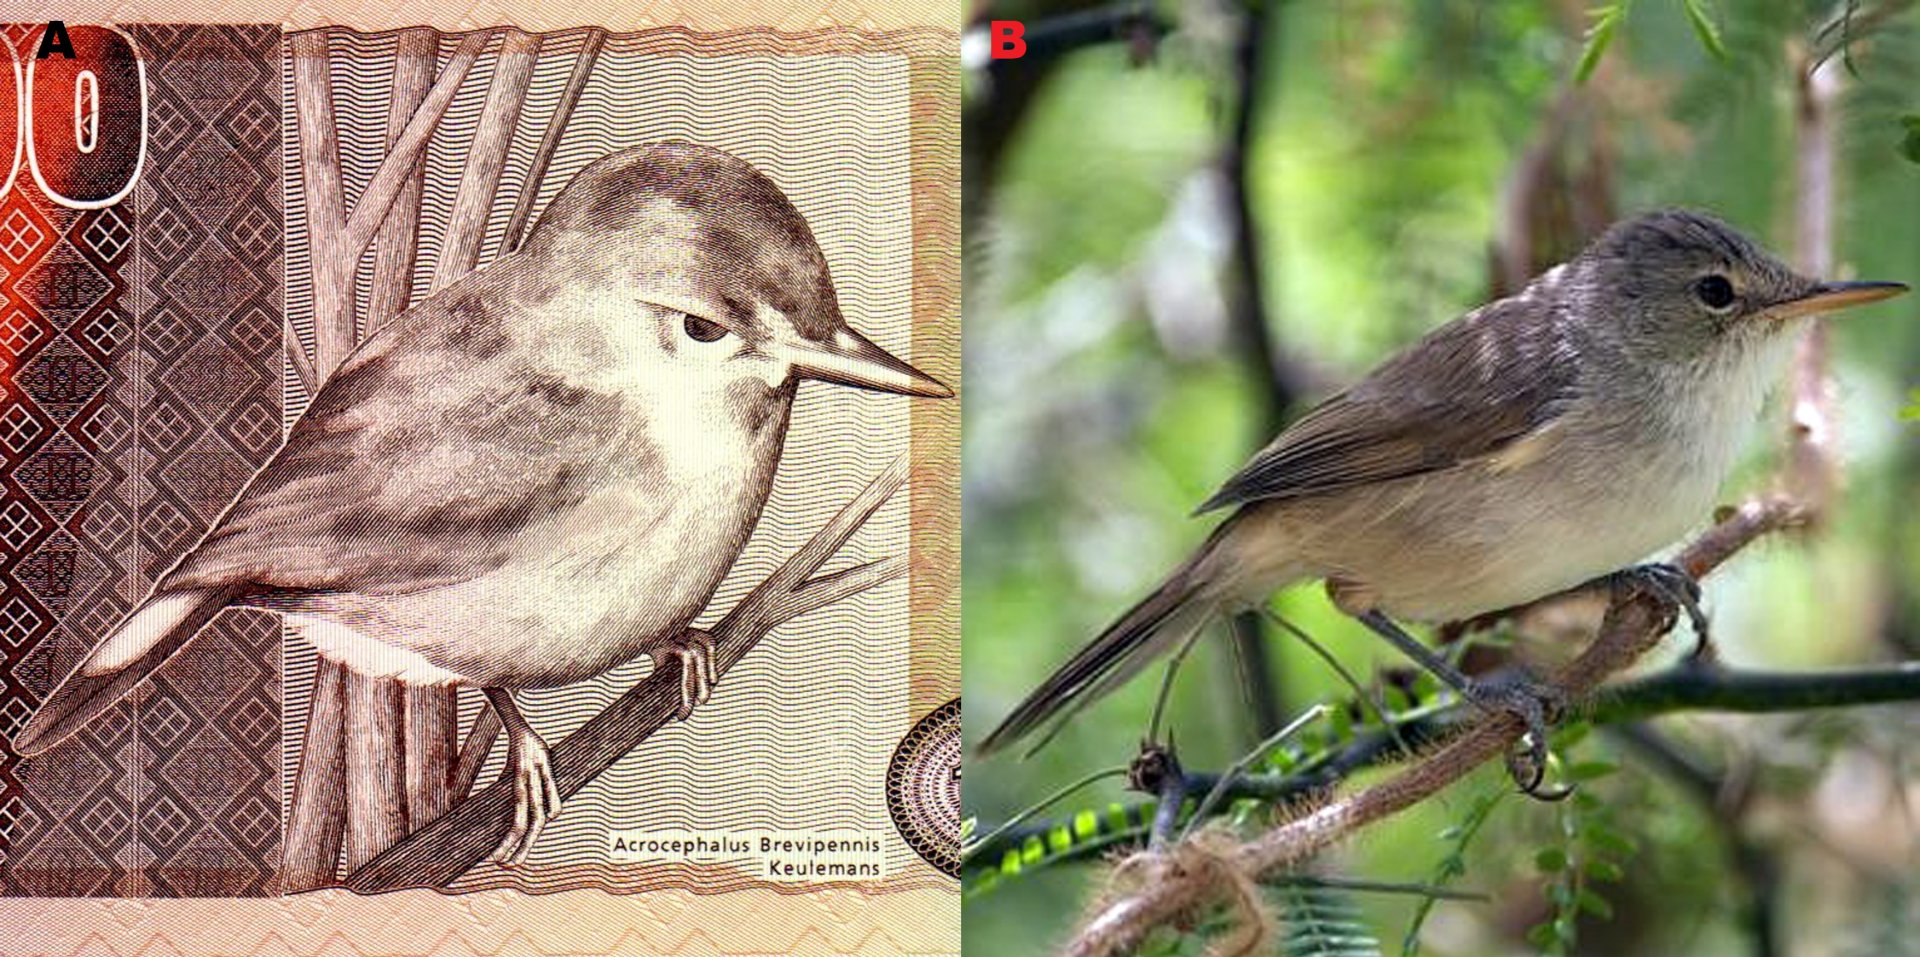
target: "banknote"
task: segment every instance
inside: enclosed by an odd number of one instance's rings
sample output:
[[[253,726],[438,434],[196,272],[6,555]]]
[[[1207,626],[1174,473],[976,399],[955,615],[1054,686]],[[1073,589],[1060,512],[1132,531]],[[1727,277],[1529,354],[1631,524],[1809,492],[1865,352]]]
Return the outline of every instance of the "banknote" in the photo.
[[[791,4],[256,6],[95,4],[14,11],[0,81],[0,273],[0,953],[939,953],[959,950],[958,12],[930,4]]]

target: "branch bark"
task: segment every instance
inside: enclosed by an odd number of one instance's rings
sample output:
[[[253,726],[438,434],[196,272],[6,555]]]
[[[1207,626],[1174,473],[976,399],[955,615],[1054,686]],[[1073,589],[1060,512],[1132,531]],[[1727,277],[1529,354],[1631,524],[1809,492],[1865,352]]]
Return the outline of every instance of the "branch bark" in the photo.
[[[408,826],[403,757],[400,747],[403,718],[404,687],[392,681],[365,676],[349,670],[345,673],[346,747],[345,861],[349,870],[370,859],[405,835]]]
[[[889,558],[822,575],[814,574],[907,480],[907,462],[903,456],[880,473],[866,488],[710,630],[714,640],[713,665],[721,676],[728,672],[776,625],[903,575],[908,567],[904,557]],[[351,875],[345,885],[356,892],[371,893],[410,887],[445,888],[483,859],[509,829],[514,800],[511,781],[500,780],[469,798],[439,820],[418,831]],[[550,749],[554,775],[563,797],[570,797],[673,718],[680,701],[681,677],[678,662],[669,660],[578,730]]]

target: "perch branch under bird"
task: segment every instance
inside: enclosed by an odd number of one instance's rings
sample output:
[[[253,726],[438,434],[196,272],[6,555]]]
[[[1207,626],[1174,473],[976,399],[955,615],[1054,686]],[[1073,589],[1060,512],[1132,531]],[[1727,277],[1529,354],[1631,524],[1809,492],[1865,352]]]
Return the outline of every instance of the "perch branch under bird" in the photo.
[[[712,627],[714,668],[723,675],[747,655],[772,628],[794,618],[829,605],[906,574],[908,560],[898,555],[823,574],[815,574],[907,481],[909,466],[904,455],[886,468],[821,529]],[[502,779],[481,790],[435,822],[415,832],[354,872],[345,883],[350,890],[369,893],[412,887],[445,888],[485,858],[511,826],[514,782]],[[551,749],[554,775],[563,797],[570,797],[676,716],[681,700],[680,663],[669,661]]]

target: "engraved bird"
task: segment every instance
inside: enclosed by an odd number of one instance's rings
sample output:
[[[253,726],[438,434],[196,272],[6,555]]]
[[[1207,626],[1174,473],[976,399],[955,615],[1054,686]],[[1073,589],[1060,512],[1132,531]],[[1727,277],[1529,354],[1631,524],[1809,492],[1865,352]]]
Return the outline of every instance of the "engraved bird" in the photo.
[[[23,756],[44,752],[100,714],[173,656],[220,610],[238,605],[283,613],[326,657],[360,673],[425,685],[477,685],[503,722],[516,794],[514,822],[494,858],[519,864],[561,803],[544,742],[516,707],[512,690],[577,683],[642,655],[681,663],[681,718],[709,696],[715,679],[709,636],[691,627],[747,541],[768,497],[801,379],[916,396],[947,397],[953,392],[851,329],[841,312],[825,258],[801,214],[768,176],[723,151],[676,142],[640,146],[604,156],[577,175],[549,205],[523,247],[429,296],[369,336],[321,387],[285,441],[207,532],[43,702],[14,743]]]

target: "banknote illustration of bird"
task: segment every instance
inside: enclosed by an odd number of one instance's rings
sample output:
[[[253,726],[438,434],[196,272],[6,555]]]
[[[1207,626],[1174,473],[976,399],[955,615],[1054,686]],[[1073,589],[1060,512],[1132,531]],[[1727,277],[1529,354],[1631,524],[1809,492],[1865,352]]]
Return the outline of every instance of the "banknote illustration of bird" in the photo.
[[[1068,717],[1223,615],[1260,606],[1277,589],[1298,581],[1323,580],[1334,603],[1481,706],[1517,712],[1529,725],[1528,750],[1509,756],[1509,768],[1530,793],[1540,784],[1552,690],[1533,682],[1470,679],[1405,631],[1396,619],[1455,622],[1604,579],[1650,589],[1687,613],[1704,643],[1697,584],[1670,564],[1640,564],[1706,518],[1807,316],[1896,296],[1908,287],[1892,282],[1822,282],[1799,275],[1735,229],[1703,213],[1666,209],[1617,224],[1573,259],[1544,273],[1520,292],[1443,325],[1286,429],[1200,508],[1233,510],[1197,550],[1153,591],[1045,680],[980,746],[984,754]]]
[[[357,672],[417,684],[478,686],[503,721],[516,797],[514,822],[494,857],[519,864],[561,803],[544,742],[516,707],[513,690],[577,683],[642,655],[681,662],[683,718],[712,692],[710,639],[692,626],[748,540],[768,496],[802,379],[924,397],[950,397],[952,391],[852,330],[841,312],[826,260],[802,215],[768,176],[723,151],[674,141],[616,151],[585,168],[553,200],[522,247],[427,297],[367,337],[318,391],[279,451],[257,472],[205,535],[44,700],[13,744],[25,756],[45,751],[103,712],[171,657],[223,608],[243,606],[283,613],[325,656]]]

